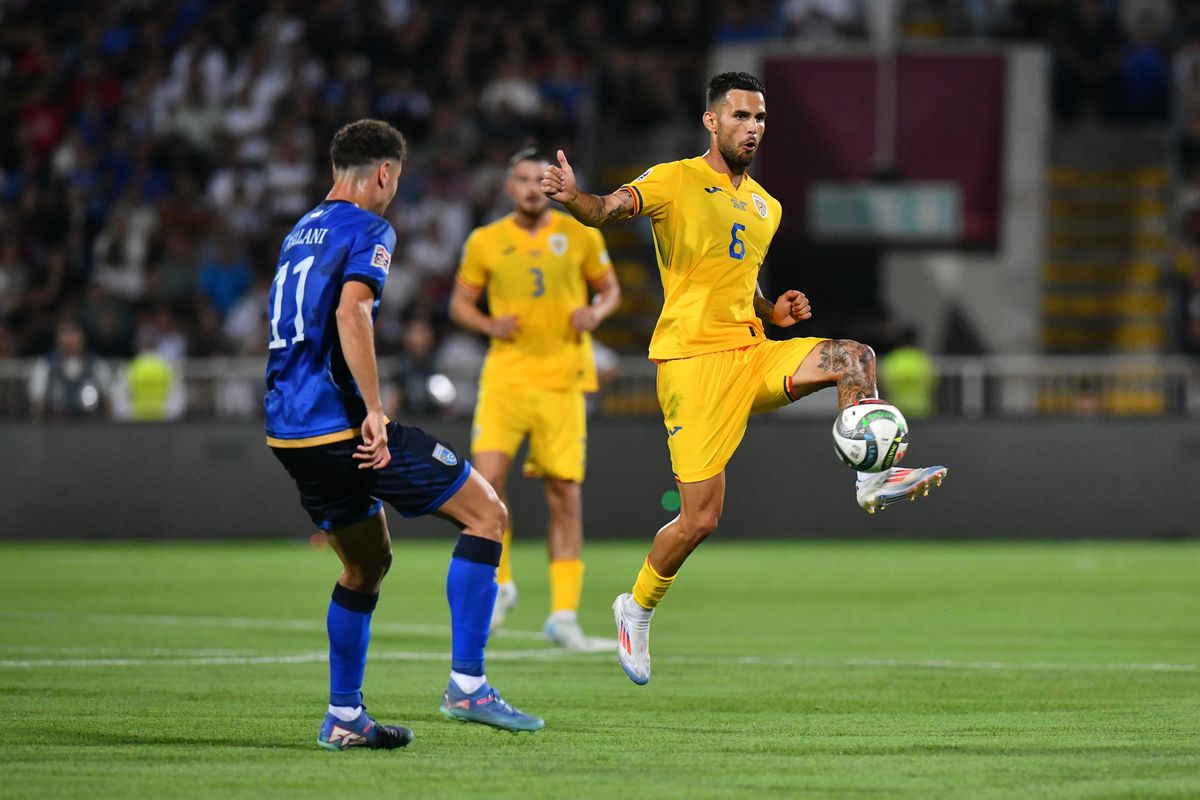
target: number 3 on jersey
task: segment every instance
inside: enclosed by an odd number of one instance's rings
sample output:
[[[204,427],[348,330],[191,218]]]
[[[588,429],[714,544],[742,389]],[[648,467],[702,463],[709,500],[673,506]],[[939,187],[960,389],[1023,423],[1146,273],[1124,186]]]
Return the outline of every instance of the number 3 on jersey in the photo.
[[[284,289],[289,273],[290,262],[286,262],[279,268],[274,286],[273,316],[270,322],[271,338],[268,346],[272,350],[288,346],[288,341],[280,336],[279,327],[283,309],[283,299]],[[289,274],[299,275],[295,290],[295,301],[296,311],[294,319],[295,334],[290,341],[294,344],[304,340],[303,300],[307,275],[315,260],[314,255],[299,261]]]
[[[534,291],[532,296],[535,298],[542,297],[545,293],[545,286],[543,269],[534,267],[529,269],[534,279],[535,283]]]
[[[731,241],[729,247],[729,256],[734,259],[739,260],[743,260],[745,253],[745,241],[739,238],[739,233],[745,230],[745,225],[740,223],[734,223],[731,229]]]

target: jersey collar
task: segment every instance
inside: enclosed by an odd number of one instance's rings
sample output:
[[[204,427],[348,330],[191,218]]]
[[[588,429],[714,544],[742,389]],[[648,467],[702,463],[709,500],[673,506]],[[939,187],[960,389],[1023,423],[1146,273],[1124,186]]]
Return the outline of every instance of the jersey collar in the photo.
[[[516,223],[514,215],[511,213],[506,216],[505,220],[512,233],[528,241],[538,241],[546,237],[557,230],[561,222],[559,214],[551,210],[549,223],[533,232],[520,226]]]
[[[707,170],[711,174],[724,181],[729,188],[736,193],[740,192],[752,180],[749,171],[743,172],[743,179],[738,187],[733,185],[732,176],[724,172],[720,172],[713,168],[703,156],[698,156],[694,159],[699,162],[703,169]]]

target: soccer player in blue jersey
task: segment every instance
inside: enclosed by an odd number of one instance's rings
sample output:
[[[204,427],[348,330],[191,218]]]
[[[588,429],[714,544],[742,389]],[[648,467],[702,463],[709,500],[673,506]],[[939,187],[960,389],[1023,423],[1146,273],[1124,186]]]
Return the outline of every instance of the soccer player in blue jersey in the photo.
[[[284,241],[269,301],[270,331],[265,400],[267,444],[298,485],[302,505],[325,534],[344,566],[333,591],[326,621],[330,645],[330,702],[316,742],[323,748],[340,751],[355,746],[389,749],[405,746],[413,737],[406,727],[378,724],[363,707],[362,689],[372,613],[393,555],[382,502],[386,500],[405,517],[433,514],[453,522],[461,532],[451,558],[446,587],[452,622],[452,673],[439,710],[448,717],[520,732],[541,729],[544,722],[507,704],[485,678],[484,655],[497,589],[495,578],[507,512],[494,490],[454,449],[424,431],[389,420],[383,415],[374,346],[374,321],[395,243],[395,232],[382,215],[396,193],[407,145],[401,133],[383,121],[361,120],[339,129],[331,144],[334,185],[324,201],[302,217]]]

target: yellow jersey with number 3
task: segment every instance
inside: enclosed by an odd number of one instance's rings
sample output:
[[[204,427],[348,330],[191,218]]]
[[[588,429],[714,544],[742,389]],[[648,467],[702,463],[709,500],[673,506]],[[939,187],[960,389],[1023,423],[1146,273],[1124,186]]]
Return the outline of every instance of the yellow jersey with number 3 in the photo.
[[[761,343],[765,338],[762,323],[753,310],[758,273],[781,219],[781,205],[746,173],[736,189],[728,175],[715,171],[700,157],[655,165],[632,182],[621,187],[634,197],[634,212],[652,219],[655,249],[664,293],[664,305],[650,343],[649,356],[656,361],[678,359]]]
[[[457,280],[470,288],[485,289],[490,313],[493,317],[516,315],[519,328],[512,342],[492,338],[480,379],[483,385],[516,384],[544,389],[594,391],[597,387],[590,333],[577,333],[570,324],[572,311],[589,303],[588,283],[602,279],[612,268],[601,234],[561,212],[551,211],[551,222],[534,232],[519,227],[510,215],[474,230],[465,243]]]

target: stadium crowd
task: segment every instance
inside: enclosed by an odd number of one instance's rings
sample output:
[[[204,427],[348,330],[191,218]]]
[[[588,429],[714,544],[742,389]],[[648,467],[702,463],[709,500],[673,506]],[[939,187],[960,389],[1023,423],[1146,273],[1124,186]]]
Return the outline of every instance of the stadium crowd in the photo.
[[[0,2],[0,294],[0,359],[51,354],[66,325],[77,325],[90,355],[124,361],[149,352],[167,361],[217,355],[261,355],[267,296],[279,241],[297,217],[316,201],[328,181],[325,145],[341,123],[368,115],[392,121],[410,138],[412,156],[389,216],[400,238],[379,324],[380,353],[420,361],[478,363],[483,344],[447,324],[446,304],[461,245],[470,229],[503,213],[502,183],[509,155],[528,141],[578,143],[600,123],[635,131],[692,113],[713,43],[789,38],[817,41],[870,36],[869,5],[859,0],[544,2],[433,3],[422,0],[287,2],[280,0],[119,0],[65,4],[7,0]],[[1112,1],[977,0],[961,3],[911,0],[902,6],[907,34],[1050,38],[1056,53],[1056,111],[1063,120],[1090,115],[1112,120],[1165,120],[1172,104],[1172,56],[1178,108],[1200,108],[1195,69],[1200,13],[1189,4],[1142,2],[1147,11],[1122,30]],[[1180,142],[1194,174],[1200,127],[1191,119]],[[1199,267],[1183,281],[1200,297]],[[1196,300],[1196,342],[1200,348],[1200,301]]]

